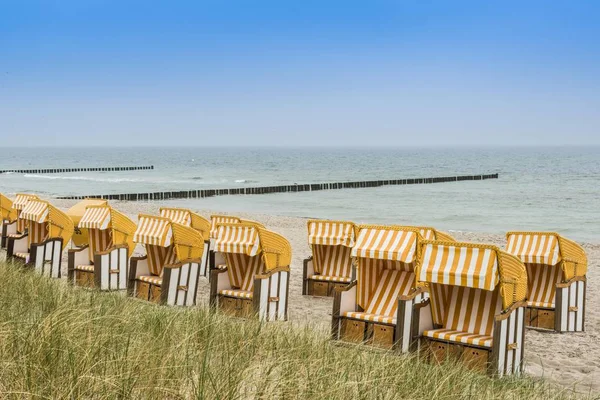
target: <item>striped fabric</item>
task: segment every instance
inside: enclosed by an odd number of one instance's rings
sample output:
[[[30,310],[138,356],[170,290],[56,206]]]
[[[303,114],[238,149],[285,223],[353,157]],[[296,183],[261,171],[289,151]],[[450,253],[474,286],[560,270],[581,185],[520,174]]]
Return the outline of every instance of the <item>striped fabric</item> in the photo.
[[[17,194],[15,199],[13,202],[13,208],[16,210],[21,210],[24,208],[28,201],[34,199],[38,199],[38,197],[34,195],[26,194]]]
[[[152,275],[158,276],[162,276],[163,268],[165,265],[169,265],[177,263],[178,259],[173,249],[173,246],[165,247],[153,245],[146,245],[147,258],[149,270]]]
[[[47,224],[43,223],[39,223],[28,221],[28,243],[30,247],[33,244],[38,244],[42,242],[47,239],[48,233]]]
[[[419,272],[419,281],[484,289],[491,291],[495,288],[499,281],[497,258],[495,249],[470,246],[456,246],[427,243],[424,247],[422,267]]]
[[[162,278],[157,276],[147,275],[142,275],[137,278],[138,280],[160,286],[162,285]]]
[[[423,335],[431,338],[485,347],[491,347],[494,322],[494,317],[502,311],[502,301],[498,290],[491,291],[457,286],[450,286],[448,296],[449,302],[443,328],[425,331]]]
[[[553,266],[538,264],[526,264],[528,279],[528,305],[536,307],[554,308],[556,285],[562,281],[562,271],[558,264]]]
[[[171,221],[165,218],[153,216],[140,215],[138,224],[133,240],[134,242],[149,245],[153,245],[167,247],[171,244],[173,234],[171,227]]]
[[[446,314],[445,310],[448,298],[448,294],[450,291],[451,287],[447,285],[434,284],[430,284],[429,289],[431,301],[432,317],[434,324],[444,326]]]
[[[94,253],[105,251],[113,245],[111,237],[109,230],[91,229],[89,231],[89,248],[90,260],[93,261]]]
[[[19,252],[15,252],[13,255],[18,258],[20,258],[27,262],[29,261],[29,253]]]
[[[533,233],[529,234],[525,233],[509,233],[507,239],[507,252],[520,258],[525,263],[552,265],[556,265],[560,260],[559,241],[557,235],[550,233]]]
[[[219,225],[224,224],[228,224],[239,223],[240,221],[239,217],[228,216],[216,215],[211,216],[211,221],[210,238],[215,239],[217,238],[218,230]]]
[[[110,206],[88,206],[85,211],[78,225],[79,228],[83,228],[99,230],[104,230],[108,229],[110,221],[111,214],[111,210]]]
[[[320,280],[346,282],[350,282],[352,267],[351,248],[339,245],[313,245],[312,250],[315,275],[309,278],[316,280]]]
[[[216,252],[245,254],[250,256],[254,256],[258,254],[260,249],[260,243],[258,231],[255,227],[251,226],[223,225],[219,226],[216,241]]]
[[[169,219],[173,222],[181,224],[185,226],[191,226],[191,215],[188,210],[171,208],[161,208],[160,213],[161,217]]]
[[[355,242],[354,231],[355,225],[351,223],[334,221],[309,221],[308,226],[308,240],[310,245],[340,246],[353,247]]]
[[[252,299],[253,297],[253,292],[249,291],[230,289],[220,290],[219,294],[224,296],[231,297],[246,299]]]
[[[357,303],[364,309],[366,309],[371,300],[372,296],[380,282],[385,271],[389,270],[398,271],[413,272],[414,268],[414,264],[408,264],[398,261],[384,260],[365,258],[358,258],[357,279]]]
[[[34,200],[30,200],[21,211],[20,216],[21,219],[38,223],[44,223],[48,217],[49,211],[49,207],[48,203],[44,201]]]
[[[412,272],[392,270],[384,270],[368,306],[364,312],[347,312],[343,314],[344,317],[364,320],[372,322],[377,322],[391,324],[396,324],[396,317],[398,300],[398,296],[408,294],[413,287],[415,276]]]
[[[95,267],[93,266],[95,265],[79,265],[75,267],[76,270],[88,272],[94,272]]]
[[[20,218],[20,216],[21,210],[17,211],[18,216],[17,221],[17,232],[20,234],[24,233],[27,228],[28,222],[29,221]]]
[[[427,240],[436,240],[435,230],[428,228],[420,228],[420,233],[426,241]]]
[[[264,270],[264,264],[261,256],[253,256],[251,257],[243,254],[227,253],[225,256],[228,268],[227,270],[231,285],[234,289],[240,289],[243,291],[253,291],[254,277]]]
[[[401,261],[405,263],[409,263],[413,262],[416,251],[416,247],[417,233],[413,231],[396,230],[372,227],[365,227],[360,230],[356,244],[353,248],[352,253],[353,257]]]

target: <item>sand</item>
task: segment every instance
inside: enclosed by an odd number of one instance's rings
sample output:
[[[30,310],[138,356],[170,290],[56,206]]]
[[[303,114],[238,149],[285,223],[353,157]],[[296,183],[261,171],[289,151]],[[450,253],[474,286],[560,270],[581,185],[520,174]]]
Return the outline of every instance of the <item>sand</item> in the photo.
[[[584,245],[589,259],[585,332],[560,334],[527,330],[525,350],[526,373],[536,377],[542,377],[571,388],[575,388],[579,392],[600,392],[600,294],[598,288],[600,277],[600,243]],[[310,249],[307,244],[306,219],[300,218],[255,214],[239,213],[235,215],[263,223],[266,227],[283,235],[290,241],[293,249],[293,258],[291,269],[289,308],[289,323],[321,329],[325,332],[330,323],[333,299],[302,296],[301,292],[303,260],[310,255]],[[161,202],[111,202],[113,206],[132,217],[136,222],[138,213],[157,214],[160,206],[179,206],[178,202],[174,200]],[[505,248],[505,239],[503,235],[480,233],[451,232],[457,240],[490,243]],[[200,306],[207,304],[209,286],[207,280],[201,279],[198,296]],[[53,203],[62,208],[69,208],[75,201],[53,200]],[[219,212],[212,212],[208,210],[194,210],[206,217]],[[142,252],[138,247],[135,252]]]

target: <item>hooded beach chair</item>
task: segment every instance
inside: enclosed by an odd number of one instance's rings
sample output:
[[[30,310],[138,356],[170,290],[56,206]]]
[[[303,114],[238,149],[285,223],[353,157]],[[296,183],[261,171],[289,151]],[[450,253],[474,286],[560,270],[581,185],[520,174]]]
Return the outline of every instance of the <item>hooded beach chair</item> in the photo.
[[[26,223],[26,233],[8,237],[7,254],[9,258],[17,259],[30,266],[43,275],[57,278],[61,278],[61,266],[62,252],[66,245],[71,239],[74,229],[73,223],[69,216],[46,201],[40,200],[29,200],[19,213],[19,219]]]
[[[528,309],[526,315],[526,325],[534,328],[549,329],[559,332],[573,332],[584,331],[586,286],[587,259],[584,249],[576,243],[552,232],[508,232],[507,237],[507,251],[521,259],[526,265],[528,277]]]
[[[141,214],[133,241],[143,245],[146,250],[146,255],[141,257],[131,257],[130,264],[128,291],[129,295],[142,299],[161,304],[187,306],[195,305],[204,245],[202,234],[193,228],[176,223],[167,218]]]
[[[397,226],[361,225],[355,245],[351,251],[356,264],[356,280],[343,288],[335,288],[332,318],[332,338],[348,342],[359,342],[386,348],[394,348],[403,351],[398,321],[400,310],[398,306],[400,296],[405,296],[415,292],[414,302],[420,302],[425,294],[417,290],[415,275],[415,268],[420,256],[419,244],[423,240],[418,228]]]
[[[286,320],[289,285],[289,276],[291,257],[291,247],[288,241],[280,235],[252,223],[245,222],[236,224],[221,224],[218,229],[215,251],[222,255],[225,261],[225,265],[211,271],[211,283],[210,302],[211,306],[219,308],[228,314],[243,317],[256,317],[265,321]]]
[[[37,195],[18,193],[12,203],[10,219],[4,221],[2,225],[2,230],[1,247],[6,248],[9,236],[17,237],[24,233],[27,227],[27,221],[19,219],[19,217],[22,210],[28,201],[34,199],[39,199]]]
[[[201,233],[204,240],[204,249],[201,264],[201,275],[207,277],[209,266],[209,256],[211,249],[210,235],[211,223],[206,219],[188,209],[180,208],[170,208],[164,207],[160,209],[160,216],[169,219],[173,222],[190,227]]]
[[[66,211],[66,214],[73,220],[74,224],[74,232],[72,238],[72,242],[73,246],[80,248],[80,247],[87,246],[89,242],[89,233],[87,228],[81,228],[78,226],[80,221],[84,214],[88,206],[103,205],[109,204],[107,200],[97,199],[86,199],[77,203]]]
[[[426,283],[430,298],[415,303],[411,295],[402,297],[398,319],[402,326],[400,330],[412,350],[420,349],[431,361],[441,362],[450,358],[463,362],[467,367],[500,376],[518,374],[522,371],[526,303],[527,275],[524,264],[517,258],[494,246],[481,244],[424,241],[421,245],[421,260],[417,269],[418,283]],[[410,319],[405,318],[407,310],[413,310]],[[405,329],[409,323],[412,329]]]
[[[215,242],[218,234],[219,226],[223,224],[229,224],[246,222],[247,223],[253,224],[259,227],[264,227],[263,225],[257,222],[249,220],[245,220],[235,216],[225,215],[212,215],[210,223],[210,232],[209,236],[211,245],[208,257],[209,270],[211,271],[220,267],[225,267],[225,259],[224,255],[215,250]]]
[[[1,247],[4,248],[6,247],[6,239],[3,232],[5,231],[4,225],[7,224],[7,226],[15,222],[17,218],[16,210],[13,209],[13,202],[7,197],[0,193],[0,233],[2,236],[2,240]]]
[[[312,255],[304,261],[302,294],[316,296],[333,296],[334,288],[338,287],[342,288],[353,280],[353,273],[351,252],[356,240],[358,228],[354,223],[342,221],[311,220],[307,222],[308,232],[308,242],[311,247]]]
[[[417,227],[422,236],[424,240],[435,241],[445,241],[452,242],[456,241],[452,236],[445,232],[436,229],[431,227]]]
[[[88,205],[78,223],[78,228],[83,236],[87,237],[87,243],[77,248],[69,249],[68,254],[68,278],[74,285],[103,290],[127,290],[129,259],[135,247],[133,236],[136,229],[136,224],[126,216],[114,209],[108,203],[99,205]]]

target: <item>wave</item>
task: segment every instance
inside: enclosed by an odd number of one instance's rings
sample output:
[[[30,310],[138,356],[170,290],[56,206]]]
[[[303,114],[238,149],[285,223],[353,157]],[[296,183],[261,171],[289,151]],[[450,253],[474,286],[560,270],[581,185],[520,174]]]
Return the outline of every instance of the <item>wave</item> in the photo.
[[[255,180],[243,179],[239,179],[234,181],[236,183],[254,183],[259,182]]]
[[[146,182],[142,179],[122,178],[98,178],[78,176],[57,176],[47,175],[27,174],[22,175],[26,178],[44,179],[53,180],[80,180],[84,181],[105,182]]]

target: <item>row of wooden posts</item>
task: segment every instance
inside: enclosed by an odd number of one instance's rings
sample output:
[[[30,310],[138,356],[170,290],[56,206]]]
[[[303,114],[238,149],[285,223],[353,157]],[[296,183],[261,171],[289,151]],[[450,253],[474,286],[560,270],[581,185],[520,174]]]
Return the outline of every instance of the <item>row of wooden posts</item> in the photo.
[[[4,170],[0,170],[0,174],[7,173],[32,174],[50,174],[59,173],[82,172],[110,172],[123,171],[146,170],[154,170],[153,164],[148,166],[128,166],[106,167],[75,168],[65,168],[43,169],[20,169]]]
[[[215,197],[214,196],[237,195],[269,194],[274,193],[300,192],[360,188],[368,188],[395,185],[430,184],[437,183],[469,181],[476,181],[499,178],[497,173],[495,174],[438,177],[384,180],[345,182],[285,185],[257,187],[191,190],[145,193],[107,194],[99,195],[77,196],[70,196],[58,197],[61,199],[77,199],[94,198],[112,200],[139,201]]]

